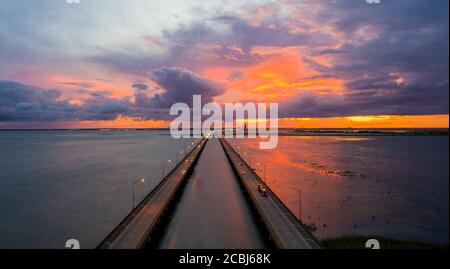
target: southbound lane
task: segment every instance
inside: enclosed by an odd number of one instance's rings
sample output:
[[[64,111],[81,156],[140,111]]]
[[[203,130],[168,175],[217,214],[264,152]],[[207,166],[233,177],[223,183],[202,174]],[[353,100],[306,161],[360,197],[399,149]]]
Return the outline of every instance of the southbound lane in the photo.
[[[259,224],[255,220],[231,167],[218,138],[213,138],[208,141],[188,182],[171,220],[159,244],[159,248],[182,249],[203,249],[207,248],[220,249],[258,249],[267,247],[259,229]]]

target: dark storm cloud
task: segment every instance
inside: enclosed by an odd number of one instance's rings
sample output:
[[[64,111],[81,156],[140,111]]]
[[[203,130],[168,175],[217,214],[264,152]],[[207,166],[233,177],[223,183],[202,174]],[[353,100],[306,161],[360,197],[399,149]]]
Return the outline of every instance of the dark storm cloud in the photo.
[[[202,95],[202,102],[211,102],[213,97],[222,94],[225,90],[225,88],[215,82],[202,77],[199,75],[181,67],[162,67],[151,72],[151,78],[160,86],[165,89],[165,93],[156,95],[151,101],[155,107],[168,107],[177,102],[181,102],[192,105],[192,95]]]

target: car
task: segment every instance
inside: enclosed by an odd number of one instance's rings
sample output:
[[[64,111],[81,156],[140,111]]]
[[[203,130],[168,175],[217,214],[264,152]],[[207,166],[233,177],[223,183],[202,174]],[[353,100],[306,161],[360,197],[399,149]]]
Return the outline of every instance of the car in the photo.
[[[264,185],[263,184],[259,184],[258,186],[258,190],[261,195],[265,197],[267,196],[267,191]]]

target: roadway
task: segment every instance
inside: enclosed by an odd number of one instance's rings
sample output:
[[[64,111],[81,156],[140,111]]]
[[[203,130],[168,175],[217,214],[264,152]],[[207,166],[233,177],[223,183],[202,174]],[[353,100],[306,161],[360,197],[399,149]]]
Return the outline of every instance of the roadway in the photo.
[[[253,170],[228,143],[225,139],[209,138],[209,134],[199,142],[191,151],[101,243],[98,248],[132,249],[150,247],[177,249],[257,249],[273,247],[291,249],[316,249],[321,247],[317,241],[268,187],[268,196],[261,196],[257,186],[264,183]]]
[[[254,249],[267,248],[266,241],[260,229],[261,225],[255,219],[248,202],[240,185],[233,172],[232,168],[218,139],[211,138],[205,147],[178,203],[175,211],[165,231],[158,248],[169,249]]]
[[[265,184],[248,164],[247,164],[225,139],[221,138],[222,144],[237,176],[241,181],[243,186],[247,192],[251,199],[255,208],[270,234],[277,248],[290,249],[321,249],[320,245],[316,240],[272,191],[266,186],[268,192],[266,197],[261,195],[258,190],[258,185]]]

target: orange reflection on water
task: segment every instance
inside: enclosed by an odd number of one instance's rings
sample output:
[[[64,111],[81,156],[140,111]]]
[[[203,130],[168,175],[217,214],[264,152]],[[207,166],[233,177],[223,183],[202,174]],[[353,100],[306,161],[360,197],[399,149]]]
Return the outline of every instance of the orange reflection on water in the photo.
[[[270,150],[259,150],[258,139],[233,139],[234,144],[240,147],[241,156],[245,157],[262,179],[266,175],[268,185],[280,198],[296,216],[300,215],[303,222],[307,224],[314,224],[317,228],[316,234],[319,238],[332,237],[340,232],[351,233],[357,226],[360,217],[370,220],[372,214],[378,215],[380,208],[376,205],[369,209],[365,203],[359,203],[373,197],[373,184],[364,180],[365,175],[351,166],[342,161],[343,156],[351,154],[348,150],[349,143],[353,143],[352,147],[358,147],[358,142],[368,142],[371,138],[352,137],[294,136],[280,136],[277,149]],[[298,190],[301,190],[301,200],[300,202]],[[375,188],[384,188],[381,184]]]
[[[337,140],[344,141],[364,141],[371,140],[371,138],[363,137],[333,137]]]

